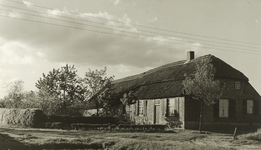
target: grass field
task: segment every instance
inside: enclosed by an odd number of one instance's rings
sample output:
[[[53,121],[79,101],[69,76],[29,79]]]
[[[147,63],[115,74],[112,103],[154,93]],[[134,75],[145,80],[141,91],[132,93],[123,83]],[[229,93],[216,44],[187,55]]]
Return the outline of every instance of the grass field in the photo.
[[[232,138],[232,134],[211,133],[209,134],[199,134],[198,131],[190,130],[177,130],[176,132],[168,133],[154,133],[132,132],[124,132],[96,131],[66,130],[44,129],[22,128],[0,128],[0,149],[20,150],[35,149],[96,149],[137,150],[141,149],[152,150],[170,150],[174,149],[181,150],[211,150],[250,149],[261,149],[261,145],[260,136],[261,132],[242,135],[238,136],[238,139],[234,140]],[[251,136],[256,138],[250,138]]]

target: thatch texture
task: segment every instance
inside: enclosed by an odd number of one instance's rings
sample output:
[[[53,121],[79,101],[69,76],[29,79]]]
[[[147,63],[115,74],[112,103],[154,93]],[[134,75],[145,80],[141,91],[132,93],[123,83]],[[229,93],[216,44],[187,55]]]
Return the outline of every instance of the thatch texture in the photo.
[[[242,80],[248,82],[248,78],[242,73],[223,61],[216,57],[212,55],[207,55],[196,58],[190,61],[184,60],[175,62],[158,67],[139,74],[127,77],[113,81],[112,86],[112,91],[118,95],[119,103],[120,105],[120,98],[122,98],[123,94],[133,90],[136,94],[138,99],[155,99],[164,98],[177,97],[182,96],[183,91],[183,87],[182,82],[185,78],[185,75],[189,75],[193,74],[196,70],[196,64],[204,59],[210,58],[212,60],[211,62],[216,69],[215,78],[222,79],[229,79]],[[88,109],[96,109],[94,99],[91,99],[88,104]]]
[[[41,120],[44,118],[42,110],[36,109],[9,109],[1,108],[0,111],[0,124],[7,125],[14,125],[23,126],[36,127],[41,124]]]
[[[195,72],[195,67],[197,62],[201,61],[203,59],[211,58],[212,63],[216,70],[215,77],[218,78],[230,78],[243,80],[248,81],[248,78],[244,74],[237,70],[218,58],[212,55],[204,55],[206,56],[199,57],[189,62],[185,60],[172,63],[158,67],[140,74],[113,81],[113,89],[115,93],[119,93],[121,95],[126,92],[132,90],[136,92],[139,99],[150,99],[163,98],[174,97],[182,95],[183,86],[182,85],[182,81],[185,77],[185,75],[189,75]]]

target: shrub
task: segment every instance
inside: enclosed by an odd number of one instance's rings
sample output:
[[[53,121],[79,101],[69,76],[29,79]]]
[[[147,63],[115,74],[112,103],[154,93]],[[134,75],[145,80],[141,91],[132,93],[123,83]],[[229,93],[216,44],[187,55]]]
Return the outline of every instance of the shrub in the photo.
[[[1,108],[0,111],[0,122],[1,124],[10,125],[17,125],[33,127],[39,127],[41,124],[42,120],[44,116],[42,111],[38,109],[7,109]]]
[[[73,123],[79,123],[96,124],[117,124],[117,118],[113,117],[82,117],[66,116],[47,116],[46,120],[44,121],[47,122],[61,122],[70,124]]]
[[[251,140],[260,141],[261,141],[261,128],[256,131],[257,132],[245,134],[240,136],[242,138]]]
[[[182,123],[183,124],[179,119],[179,117],[169,117],[164,119],[168,122],[167,125],[169,128],[181,128]]]

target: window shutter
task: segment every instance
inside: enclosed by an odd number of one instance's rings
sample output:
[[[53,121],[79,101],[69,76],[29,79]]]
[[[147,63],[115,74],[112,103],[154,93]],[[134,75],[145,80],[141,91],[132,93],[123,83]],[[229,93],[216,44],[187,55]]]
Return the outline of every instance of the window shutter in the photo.
[[[229,117],[231,118],[235,118],[235,114],[236,116],[235,111],[236,111],[235,108],[235,100],[229,100]]]
[[[259,113],[259,101],[254,101],[254,114],[258,115]]]
[[[165,104],[166,106],[165,102],[166,104],[165,99],[161,99],[160,101],[161,111],[162,116],[164,116],[165,112]]]
[[[218,101],[214,104],[213,105],[213,116],[214,118],[218,118],[219,116],[219,100],[216,100]]]
[[[165,108],[166,113],[165,111],[165,117],[168,117],[169,115],[169,99],[166,99]]]
[[[139,100],[137,100],[135,106],[136,116],[140,115],[139,114]]]
[[[143,115],[146,116],[147,114],[147,100],[143,100]]]
[[[247,114],[247,100],[243,100],[243,114]]]

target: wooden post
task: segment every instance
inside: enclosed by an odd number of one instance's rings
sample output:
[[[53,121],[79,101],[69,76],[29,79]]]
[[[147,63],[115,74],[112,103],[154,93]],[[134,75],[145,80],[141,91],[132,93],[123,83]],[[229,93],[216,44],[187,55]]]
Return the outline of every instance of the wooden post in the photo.
[[[233,136],[233,140],[234,139],[236,138],[236,134],[237,128],[236,126],[235,128]]]

